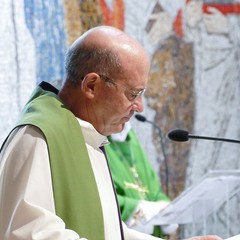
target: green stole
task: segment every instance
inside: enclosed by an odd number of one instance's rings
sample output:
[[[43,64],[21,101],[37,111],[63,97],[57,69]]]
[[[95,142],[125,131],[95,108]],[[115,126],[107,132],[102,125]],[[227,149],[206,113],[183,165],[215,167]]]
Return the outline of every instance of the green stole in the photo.
[[[80,125],[74,115],[65,107],[56,94],[37,87],[33,93],[29,101],[24,108],[17,126],[26,125],[33,125],[39,128],[44,135],[47,143],[50,161],[54,198],[56,213],[66,224],[66,228],[71,229],[79,234],[81,238],[85,237],[89,240],[104,240],[104,229],[102,209],[98,190],[86,147]]]
[[[128,134],[126,141],[122,142],[113,141],[110,136],[109,138],[110,144],[105,146],[105,148],[109,162],[110,167],[116,190],[119,204],[121,210],[121,214],[123,221],[126,221],[131,215],[135,209],[140,200],[154,201],[163,200],[169,201],[169,198],[162,192],[160,183],[158,177],[156,173],[153,169],[147,156],[139,142],[139,141],[133,129],[131,129]],[[159,226],[155,226],[153,236],[165,238],[161,232]],[[147,190],[142,196],[141,190]],[[139,174],[139,178],[135,177]]]

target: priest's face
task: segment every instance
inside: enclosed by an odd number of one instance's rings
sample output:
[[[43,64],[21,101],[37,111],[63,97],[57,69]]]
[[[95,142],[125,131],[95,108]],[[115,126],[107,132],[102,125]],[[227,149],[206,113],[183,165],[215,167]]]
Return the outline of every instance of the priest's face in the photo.
[[[142,94],[143,94],[147,84],[150,66],[150,61],[144,50],[138,48],[133,50],[126,48],[128,50],[119,53],[121,60],[124,65],[123,69],[120,75],[115,73],[114,76],[110,76],[98,73],[98,80],[96,83],[97,88],[94,88],[94,96],[93,101],[91,101],[92,112],[94,116],[90,121],[99,133],[103,135],[108,136],[114,133],[117,133],[122,131],[126,122],[128,122],[135,112],[142,112],[143,110]]]
[[[146,84],[146,78],[139,78],[139,80],[135,79],[132,81],[125,79],[112,79],[108,76],[100,75],[101,81],[101,90],[99,93],[98,99],[95,104],[95,112],[94,127],[102,134],[106,136],[110,135],[113,133],[117,133],[122,131],[126,122],[128,122],[135,112],[142,112],[143,108],[142,95],[144,92]]]

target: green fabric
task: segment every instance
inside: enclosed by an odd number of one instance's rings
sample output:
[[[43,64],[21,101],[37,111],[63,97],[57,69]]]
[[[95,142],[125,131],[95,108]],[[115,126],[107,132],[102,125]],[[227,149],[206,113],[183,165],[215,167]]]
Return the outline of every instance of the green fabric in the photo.
[[[40,87],[37,87],[30,100],[25,107],[17,126],[29,124],[38,127],[43,133],[47,142],[50,160],[56,214],[66,222],[66,228],[76,231],[81,237],[85,237],[89,240],[104,240],[104,231],[102,210],[98,191],[93,172],[80,126],[74,115],[65,107],[54,93],[42,90]]]
[[[152,167],[135,134],[132,128],[127,137],[126,141],[122,142],[115,142],[111,140],[111,137],[109,137],[110,144],[105,147],[116,190],[122,217],[123,221],[126,221],[132,214],[138,204],[139,200],[156,201],[163,200],[170,201],[168,197],[162,192],[161,187],[158,176]],[[137,190],[132,188],[126,187],[125,182],[130,183],[136,184],[136,181],[130,169],[133,164],[136,169],[142,184],[142,187],[148,190],[143,197]],[[155,236],[162,236],[159,227],[156,227],[154,233]]]

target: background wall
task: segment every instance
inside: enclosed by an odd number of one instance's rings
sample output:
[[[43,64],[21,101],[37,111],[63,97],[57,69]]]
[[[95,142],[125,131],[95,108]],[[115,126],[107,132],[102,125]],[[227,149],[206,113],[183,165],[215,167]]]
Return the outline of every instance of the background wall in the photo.
[[[147,50],[152,60],[152,66],[150,74],[148,88],[144,98],[145,109],[143,113],[149,120],[154,122],[162,129],[165,155],[159,143],[157,130],[152,128],[151,124],[139,122],[135,119],[131,120],[133,127],[140,132],[139,137],[154,167],[159,174],[164,191],[168,191],[170,198],[174,199],[187,187],[197,182],[203,175],[211,170],[232,170],[239,169],[240,161],[240,147],[236,144],[205,141],[192,141],[185,143],[172,143],[166,137],[167,132],[176,128],[186,129],[194,134],[240,139],[240,126],[239,122],[240,110],[240,0],[208,0],[202,1],[186,0],[150,0],[146,1],[130,0],[53,0],[0,0],[1,5],[0,24],[0,107],[0,142],[3,141],[16,120],[21,109],[31,93],[35,85],[42,81],[47,81],[59,87],[64,76],[64,68],[63,63],[65,50],[80,34],[91,27],[104,24],[114,26],[123,30],[140,41]],[[240,218],[239,197],[237,193],[231,200],[231,228],[226,233],[225,205],[218,214],[218,226],[214,231],[224,237],[238,233],[238,222]],[[168,189],[166,185],[166,160],[168,164]],[[201,233],[202,225],[195,231]],[[185,230],[183,234],[188,235],[189,231]]]

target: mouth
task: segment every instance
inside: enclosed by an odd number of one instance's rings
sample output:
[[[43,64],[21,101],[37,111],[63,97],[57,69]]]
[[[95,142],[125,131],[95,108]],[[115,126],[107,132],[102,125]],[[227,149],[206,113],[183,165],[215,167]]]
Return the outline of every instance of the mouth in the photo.
[[[130,116],[123,117],[123,121],[126,122],[128,122],[131,118],[133,115],[132,113]]]
[[[121,124],[124,124],[130,120],[130,118],[128,117],[123,117],[121,120]]]
[[[117,124],[124,124],[130,120],[134,113],[130,113],[126,116],[123,116],[121,119],[114,123]]]

